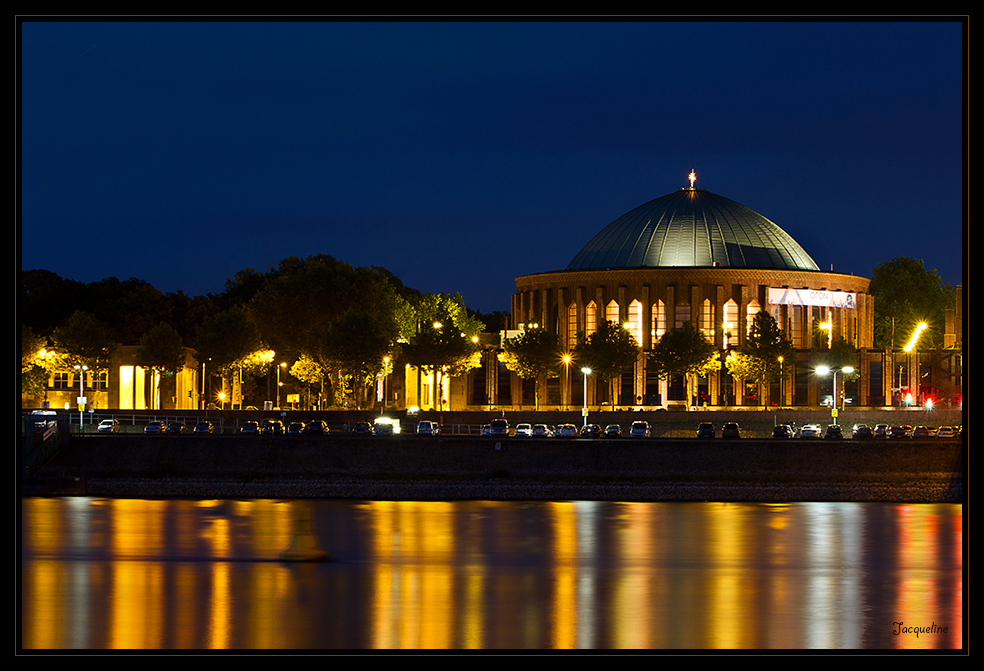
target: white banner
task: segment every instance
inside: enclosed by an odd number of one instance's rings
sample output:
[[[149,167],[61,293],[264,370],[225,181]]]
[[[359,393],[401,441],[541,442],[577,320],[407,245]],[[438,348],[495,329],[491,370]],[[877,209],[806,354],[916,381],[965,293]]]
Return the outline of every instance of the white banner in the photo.
[[[856,309],[856,294],[848,292],[826,291],[806,289],[775,288],[770,287],[768,298],[769,304],[817,306]]]

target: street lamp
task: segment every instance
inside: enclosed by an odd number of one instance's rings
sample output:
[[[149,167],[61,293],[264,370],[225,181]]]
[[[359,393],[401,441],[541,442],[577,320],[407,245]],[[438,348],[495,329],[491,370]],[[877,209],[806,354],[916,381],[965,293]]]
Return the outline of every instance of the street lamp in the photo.
[[[280,388],[282,384],[280,381],[280,369],[286,367],[286,363],[281,362],[278,366],[277,371],[277,403],[276,405],[278,410],[280,407]]]
[[[916,392],[918,397],[920,387],[918,374],[919,370],[919,357],[917,350],[916,355],[915,369],[916,373],[914,376],[911,357],[921,333],[929,326],[924,322],[919,322],[907,345],[903,348],[907,356],[908,378],[908,385],[911,393],[913,385],[911,380],[916,379]],[[901,385],[901,369],[900,371],[900,387]]]
[[[583,367],[581,371],[583,375],[584,385],[583,408],[582,412],[584,420],[584,427],[587,423],[587,378],[591,374],[592,370],[587,367]]]
[[[571,357],[568,353],[563,356],[563,362],[565,366],[565,376],[564,391],[565,395],[564,399],[565,403],[565,410],[569,407],[571,394],[570,381],[570,373],[569,366],[571,361]]]
[[[837,373],[850,374],[856,370],[851,366],[847,366],[837,369],[832,369],[828,366],[822,365],[816,368],[816,373],[825,377],[829,373],[833,373],[833,399],[832,406],[835,411],[838,409],[838,400]]]
[[[777,358],[780,366],[780,406],[784,406],[785,404],[784,388],[783,365],[784,358],[781,355]]]
[[[78,402],[80,410],[80,433],[83,429],[84,413],[84,406],[85,402],[84,397],[84,382],[85,372],[89,368],[85,365],[74,365],[75,370],[79,371],[79,395]]]

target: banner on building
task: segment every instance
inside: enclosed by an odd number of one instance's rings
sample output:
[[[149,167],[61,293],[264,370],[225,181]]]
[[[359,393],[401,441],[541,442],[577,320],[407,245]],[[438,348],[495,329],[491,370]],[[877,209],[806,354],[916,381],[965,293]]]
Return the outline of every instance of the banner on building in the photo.
[[[856,293],[815,290],[809,289],[777,288],[769,287],[768,302],[774,305],[798,305],[856,309]]]

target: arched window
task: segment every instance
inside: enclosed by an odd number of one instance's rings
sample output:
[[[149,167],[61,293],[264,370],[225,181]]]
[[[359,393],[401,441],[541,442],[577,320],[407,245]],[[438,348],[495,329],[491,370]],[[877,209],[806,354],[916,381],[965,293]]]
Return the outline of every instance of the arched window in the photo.
[[[617,325],[621,325],[621,322],[619,314],[619,304],[613,300],[606,306],[606,314],[605,316],[606,320],[611,322]]]
[[[653,306],[652,331],[651,335],[653,342],[657,342],[666,331],[666,311],[664,301],[658,300]]]
[[[586,338],[594,333],[597,327],[597,308],[593,300],[585,306],[585,328],[584,332]]]
[[[700,330],[702,334],[709,342],[713,343],[715,338],[714,317],[714,308],[709,299],[705,299],[702,304],[700,316]]]
[[[761,310],[760,306],[756,299],[748,304],[746,311],[746,316],[747,320],[746,325],[746,337],[750,332],[755,315]]]
[[[629,330],[637,344],[641,347],[643,343],[642,334],[642,305],[638,300],[634,300],[628,305],[627,324]]]
[[[572,349],[576,346],[578,330],[577,326],[577,307],[576,303],[572,303],[567,310],[567,349]]]
[[[727,347],[734,347],[739,344],[738,327],[739,322],[738,317],[739,313],[737,303],[732,299],[730,299],[724,304],[722,329],[727,339]],[[730,338],[726,335],[730,333]]]

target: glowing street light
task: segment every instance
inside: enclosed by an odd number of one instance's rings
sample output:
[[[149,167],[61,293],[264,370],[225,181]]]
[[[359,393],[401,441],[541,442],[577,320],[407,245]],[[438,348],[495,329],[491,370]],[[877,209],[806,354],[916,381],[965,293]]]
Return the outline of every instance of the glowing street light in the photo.
[[[84,408],[86,400],[84,396],[84,383],[85,373],[89,368],[85,365],[74,365],[75,370],[79,371],[79,393],[78,402],[80,410],[80,433],[83,429],[84,413]]]
[[[825,376],[830,373],[833,373],[833,401],[832,405],[834,410],[838,410],[838,400],[837,375],[838,373],[849,374],[854,373],[855,369],[851,366],[847,366],[837,369],[833,369],[824,365],[816,367],[815,371],[818,375]]]
[[[570,370],[569,368],[571,360],[571,355],[566,353],[563,357],[563,361],[565,368],[565,381],[564,385],[565,397],[564,399],[565,403],[565,409],[569,407],[569,403],[571,394],[570,381]]]
[[[584,420],[584,427],[587,423],[587,377],[591,374],[592,370],[587,367],[583,367],[581,371],[583,375],[584,386],[583,409],[582,413]]]
[[[908,344],[905,346],[904,351],[908,353],[912,351],[922,332],[926,329],[928,325],[924,322],[920,322],[917,326],[915,331],[912,336]]]

